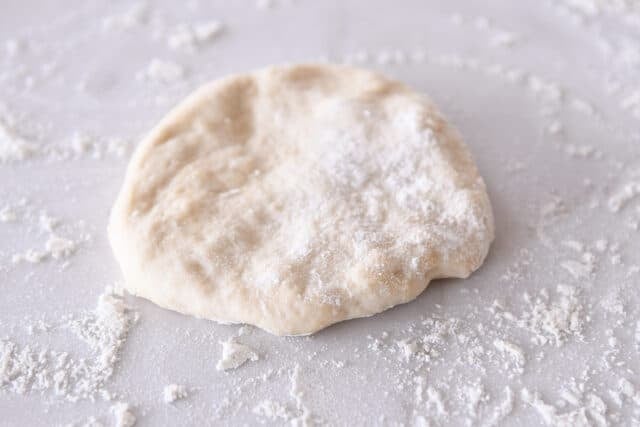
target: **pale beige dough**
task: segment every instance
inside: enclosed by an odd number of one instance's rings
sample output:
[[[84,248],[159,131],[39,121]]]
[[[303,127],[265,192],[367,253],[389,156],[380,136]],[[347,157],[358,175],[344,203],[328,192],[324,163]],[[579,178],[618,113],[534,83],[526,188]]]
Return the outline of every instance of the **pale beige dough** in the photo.
[[[225,323],[248,323],[279,335],[308,334],[345,319],[368,316],[416,298],[433,278],[466,277],[483,263],[493,237],[493,217],[485,186],[469,153],[458,135],[429,101],[402,84],[365,70],[335,65],[296,65],[270,68],[218,80],[199,89],[165,117],[139,145],[129,165],[124,184],[111,213],[109,237],[129,291],[168,309]]]

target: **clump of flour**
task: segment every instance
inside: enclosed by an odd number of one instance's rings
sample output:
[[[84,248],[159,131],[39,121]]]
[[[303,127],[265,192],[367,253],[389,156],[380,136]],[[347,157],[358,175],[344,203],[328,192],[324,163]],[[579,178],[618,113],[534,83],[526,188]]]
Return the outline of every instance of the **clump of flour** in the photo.
[[[119,402],[111,407],[114,416],[115,422],[115,427],[133,427],[136,423],[137,420],[130,405],[124,402]]]
[[[189,393],[186,386],[177,384],[170,384],[165,386],[163,390],[163,399],[165,403],[172,403],[178,400],[184,399],[188,397]]]
[[[234,338],[230,338],[229,340],[222,342],[222,356],[215,368],[220,371],[232,370],[238,368],[248,361],[255,361],[259,360],[259,355],[251,348],[243,344],[238,343]]]

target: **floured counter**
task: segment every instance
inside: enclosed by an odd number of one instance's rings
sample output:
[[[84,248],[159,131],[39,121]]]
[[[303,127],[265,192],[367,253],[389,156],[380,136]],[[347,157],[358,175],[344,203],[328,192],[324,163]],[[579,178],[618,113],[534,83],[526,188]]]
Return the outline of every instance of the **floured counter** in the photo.
[[[547,1],[525,8],[512,2],[376,2],[245,1],[233,2],[67,2],[62,11],[57,4],[26,1],[5,5],[0,20],[0,334],[0,425],[160,425],[227,424],[306,425],[632,425],[640,423],[640,298],[636,290],[640,276],[640,80],[640,12],[635,1]],[[170,107],[201,84],[221,76],[278,62],[328,61],[378,69],[432,96],[469,146],[486,181],[496,216],[496,241],[484,266],[471,279],[434,282],[416,301],[370,318],[341,323],[309,337],[277,338],[245,325],[227,326],[183,316],[119,292],[121,277],[106,240],[107,218],[134,144]]]

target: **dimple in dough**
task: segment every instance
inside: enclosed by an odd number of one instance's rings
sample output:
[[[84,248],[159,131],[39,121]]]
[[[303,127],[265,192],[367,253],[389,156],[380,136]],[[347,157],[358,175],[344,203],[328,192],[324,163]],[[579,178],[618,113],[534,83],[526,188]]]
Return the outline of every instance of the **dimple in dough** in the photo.
[[[466,277],[482,264],[494,235],[493,217],[485,185],[464,143],[430,101],[402,84],[367,70],[335,65],[296,65],[274,67],[221,79],[199,89],[166,116],[139,145],[129,165],[123,187],[112,210],[109,227],[110,242],[124,274],[126,289],[163,307],[218,322],[251,324],[278,335],[310,334],[336,322],[371,315],[416,298],[433,278]]]

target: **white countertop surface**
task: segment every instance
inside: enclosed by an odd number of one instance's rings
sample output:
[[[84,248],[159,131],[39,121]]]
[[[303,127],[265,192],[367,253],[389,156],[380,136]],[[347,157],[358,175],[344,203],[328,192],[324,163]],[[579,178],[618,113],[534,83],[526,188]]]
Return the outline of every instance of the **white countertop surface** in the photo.
[[[288,424],[297,422],[306,410],[312,423],[335,425],[490,425],[540,425],[551,424],[632,425],[640,423],[640,230],[640,120],[640,14],[613,1],[573,0],[528,3],[505,0],[477,1],[251,1],[63,1],[9,0],[2,3],[0,15],[0,123],[9,135],[0,134],[0,338],[20,350],[68,352],[72,358],[95,358],[83,341],[60,325],[64,318],[92,311],[105,287],[122,280],[106,239],[107,216],[123,178],[129,150],[173,105],[205,81],[275,63],[320,60],[349,62],[381,70],[430,95],[465,138],[487,183],[496,216],[497,237],[484,266],[467,280],[436,281],[415,301],[370,318],[344,322],[306,338],[279,338],[250,327],[237,340],[255,349],[261,359],[227,372],[216,371],[222,341],[239,334],[240,326],[225,326],[163,310],[143,300],[127,296],[127,303],[139,316],[120,352],[113,376],[103,386],[111,395],[71,402],[51,389],[15,392],[0,359],[0,426],[81,425],[91,419],[113,426],[112,407],[116,401],[129,403],[139,426]],[[216,20],[225,30],[216,39],[196,41],[194,49],[171,49],[167,40],[178,28]],[[32,263],[15,259],[29,249],[42,250],[51,234],[70,239],[78,246],[73,253]],[[163,403],[163,387],[173,383],[186,385],[190,396],[172,404]],[[254,408],[266,400],[285,409],[281,417],[269,419]],[[60,220],[53,233],[42,228],[41,213]],[[620,194],[631,199],[615,213],[615,196]],[[32,146],[21,160],[16,141]],[[418,347],[403,355],[402,340]],[[38,321],[53,325],[40,331]]]

